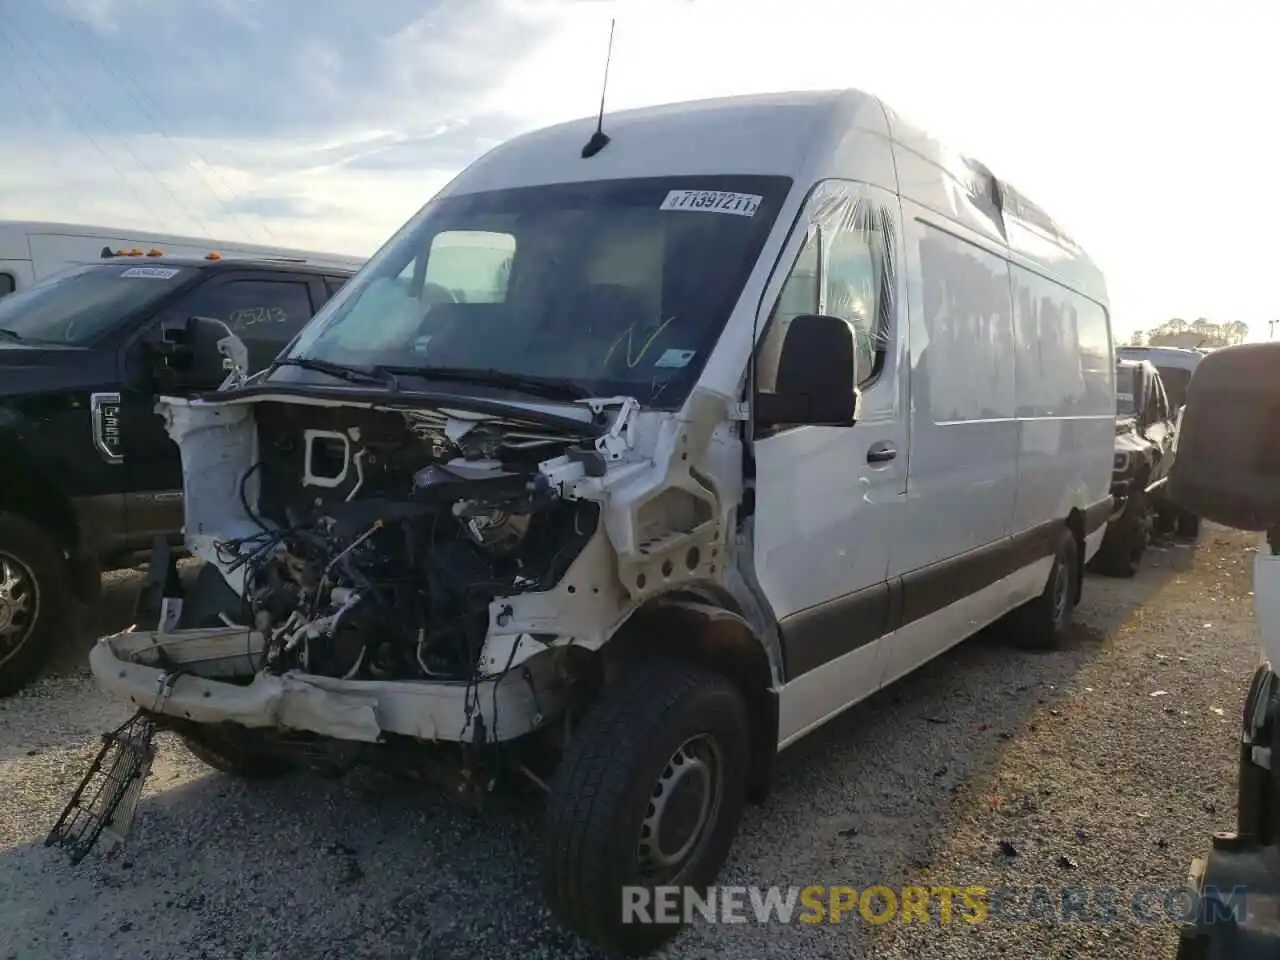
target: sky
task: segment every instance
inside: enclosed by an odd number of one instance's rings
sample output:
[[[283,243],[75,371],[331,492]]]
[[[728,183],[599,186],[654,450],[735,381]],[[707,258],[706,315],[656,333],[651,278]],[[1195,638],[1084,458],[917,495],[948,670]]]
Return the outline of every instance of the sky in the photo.
[[[1276,0],[713,0],[192,0],[0,0],[0,219],[58,220],[369,255],[461,167],[500,141],[528,129],[596,112],[610,19],[617,21],[607,109],[768,90],[856,87],[878,94],[900,113],[986,165],[1051,212],[1106,270],[1117,337],[1175,317],[1244,321],[1259,340],[1279,313],[1274,226],[1280,219],[1275,112],[1280,76],[1272,65],[1280,19]]]

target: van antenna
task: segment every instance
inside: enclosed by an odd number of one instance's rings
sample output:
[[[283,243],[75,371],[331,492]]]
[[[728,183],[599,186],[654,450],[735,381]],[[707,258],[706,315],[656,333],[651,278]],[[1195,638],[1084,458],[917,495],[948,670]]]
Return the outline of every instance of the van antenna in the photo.
[[[603,132],[603,119],[609,70],[616,19],[611,19],[610,30],[598,117],[597,128],[582,150],[581,155],[584,160],[593,157],[609,144],[611,138]]]

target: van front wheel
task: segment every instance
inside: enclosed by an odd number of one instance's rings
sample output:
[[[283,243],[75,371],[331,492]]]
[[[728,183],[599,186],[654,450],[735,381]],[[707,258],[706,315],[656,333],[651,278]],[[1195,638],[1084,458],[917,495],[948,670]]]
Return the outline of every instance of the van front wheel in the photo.
[[[1059,645],[1066,631],[1080,592],[1079,543],[1071,530],[1064,526],[1057,535],[1053,560],[1046,585],[1042,594],[1013,612],[1010,625],[1018,645],[1026,649],[1051,649]]]
[[[665,660],[639,664],[618,682],[607,685],[571,739],[548,798],[544,882],[549,905],[564,925],[607,949],[629,956],[648,952],[679,931],[682,902],[657,902],[654,892],[659,886],[692,889],[704,897],[729,852],[743,807],[749,755],[748,717],[742,696],[724,676],[691,665]]]

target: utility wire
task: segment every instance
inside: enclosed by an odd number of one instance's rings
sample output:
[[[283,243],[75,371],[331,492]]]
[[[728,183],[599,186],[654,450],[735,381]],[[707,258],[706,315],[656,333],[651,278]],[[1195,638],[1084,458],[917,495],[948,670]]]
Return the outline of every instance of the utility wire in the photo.
[[[233,202],[238,202],[243,199],[227,182],[216,167],[208,163],[198,151],[192,150],[191,154],[201,163],[200,168],[190,159],[148,107],[140,94],[142,87],[125,65],[121,65],[122,78],[101,51],[91,32],[81,26],[78,31],[84,40],[87,47],[120,88],[125,90],[142,114],[182,161],[195,173],[211,197],[226,208],[230,208],[227,199],[219,195],[205,175],[205,169],[213,173]],[[278,245],[278,241],[263,218],[259,217],[259,226],[271,242]],[[253,234],[248,221],[240,212],[230,211],[249,235]],[[62,0],[68,20],[76,21],[68,0]]]
[[[202,220],[185,206],[165,180],[129,146],[125,137],[120,137],[121,146],[139,166],[145,168],[169,196],[177,207],[183,210],[184,214],[196,223],[208,239],[213,240],[212,235]],[[66,86],[71,86],[57,69],[33,42],[27,41],[27,48],[43,63],[55,80],[59,81]],[[103,128],[109,132],[109,128],[97,116],[92,106],[76,93],[76,98],[89,113],[93,114]],[[24,38],[11,17],[8,23],[8,27],[20,43]],[[97,145],[85,127],[77,122],[77,126]],[[99,145],[98,152],[105,154]],[[120,172],[119,168],[112,164],[113,168]],[[49,90],[48,84],[44,87]]]
[[[34,105],[34,91],[29,91],[17,68],[19,49],[6,32],[0,32],[0,40],[14,52],[9,62],[13,65],[13,76],[19,100],[22,102],[31,121],[33,130],[39,134],[51,167],[62,171],[62,164],[56,144],[47,127],[42,124],[41,118]]]
[[[112,168],[119,176],[120,181],[125,185],[143,207],[163,225],[168,223],[114,162],[103,148],[72,111],[61,105],[60,109],[82,133],[108,166]],[[55,108],[59,108],[61,101],[54,93],[47,82],[34,67],[28,64],[28,68]],[[16,64],[21,45],[13,36],[12,22],[0,21],[0,29],[6,29],[5,37],[7,45],[14,50]]]

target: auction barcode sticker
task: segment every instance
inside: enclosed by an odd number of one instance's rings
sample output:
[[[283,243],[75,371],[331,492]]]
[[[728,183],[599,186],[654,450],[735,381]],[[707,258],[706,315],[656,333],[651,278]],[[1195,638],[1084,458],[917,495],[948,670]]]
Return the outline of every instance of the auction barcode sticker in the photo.
[[[722,191],[700,190],[671,190],[660,206],[661,210],[697,211],[730,214],[750,217],[754,215],[763,198],[758,195]]]
[[[167,280],[179,275],[180,269],[153,267],[134,267],[125,270],[120,274],[120,278],[142,278]]]

